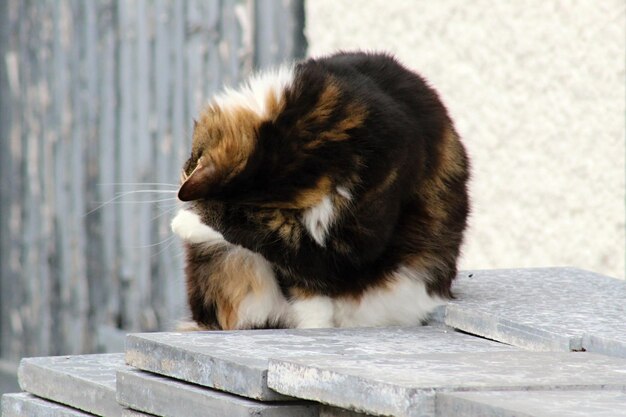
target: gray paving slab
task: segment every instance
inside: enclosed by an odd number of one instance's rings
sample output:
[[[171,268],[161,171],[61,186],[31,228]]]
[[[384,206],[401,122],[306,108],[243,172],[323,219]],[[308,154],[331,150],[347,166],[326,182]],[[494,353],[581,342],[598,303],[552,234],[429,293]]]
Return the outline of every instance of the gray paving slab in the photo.
[[[29,393],[104,417],[119,417],[122,412],[122,408],[115,400],[115,374],[117,370],[129,369],[124,363],[124,354],[118,354],[106,354],[28,358],[21,361],[18,371],[18,380],[21,388]]]
[[[557,417],[626,417],[626,393],[618,391],[576,391],[542,392],[517,391],[515,392],[476,392],[439,394],[436,399],[437,417]]]
[[[448,329],[425,326],[408,328],[317,329],[263,330],[227,332],[161,333],[131,334],[126,338],[126,360],[132,366],[145,370],[248,397],[263,400],[284,400],[288,398],[269,389],[266,384],[268,359],[273,357],[278,358],[301,357],[311,355],[331,358],[352,357],[367,360],[377,357],[408,353],[495,351],[510,351],[516,348],[453,331]]]
[[[93,414],[86,413],[63,405],[39,398],[27,393],[19,393],[15,394],[5,394],[2,398],[2,402],[0,414],[3,417],[93,417]]]
[[[153,417],[153,415],[130,409],[127,408],[122,411],[122,417]]]
[[[169,417],[248,417],[252,416],[259,417],[319,417],[319,405],[312,403],[305,403],[301,401],[279,402],[262,402],[207,388],[140,371],[118,371],[117,376],[117,399],[123,405],[130,408],[158,416]]]
[[[372,415],[349,410],[334,407],[330,406],[322,405],[320,408],[320,412],[319,417],[369,417]]]
[[[270,361],[268,372],[268,386],[286,395],[321,402],[338,407],[373,414],[413,417],[418,416],[435,416],[435,394],[439,392],[470,391],[537,390],[626,390],[626,359],[579,352],[540,352],[514,351],[501,352],[409,354],[398,354],[394,356],[381,356],[367,360],[348,358],[331,358],[325,357],[291,358]]]
[[[447,305],[445,316],[445,324],[467,332],[532,350],[543,351],[553,350],[568,351],[583,350],[626,358],[626,281],[608,277],[575,268],[537,268],[527,269],[468,271],[460,273],[453,288],[458,298]]]

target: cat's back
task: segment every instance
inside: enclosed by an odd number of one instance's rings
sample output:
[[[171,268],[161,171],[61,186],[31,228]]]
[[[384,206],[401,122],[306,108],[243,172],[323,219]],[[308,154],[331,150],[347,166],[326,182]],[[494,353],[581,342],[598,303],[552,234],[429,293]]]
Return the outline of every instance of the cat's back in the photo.
[[[404,66],[392,55],[385,53],[363,52],[341,52],[330,56],[307,61],[303,64],[313,71],[320,71],[325,72],[329,75],[335,77],[345,86],[351,86],[360,93],[368,96],[383,95],[408,105],[411,110],[423,110],[425,106],[430,106],[431,110],[442,111],[447,114],[437,94],[420,75]]]

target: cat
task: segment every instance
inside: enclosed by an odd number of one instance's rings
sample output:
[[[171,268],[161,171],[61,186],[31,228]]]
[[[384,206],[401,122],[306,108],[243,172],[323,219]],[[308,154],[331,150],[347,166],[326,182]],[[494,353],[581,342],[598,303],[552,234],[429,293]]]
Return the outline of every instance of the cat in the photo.
[[[172,221],[172,230],[185,242],[187,295],[193,321],[202,329],[296,328],[419,325],[434,308],[452,298],[451,284],[457,272],[457,262],[470,207],[468,195],[469,163],[467,153],[439,96],[419,75],[405,68],[391,54],[367,52],[341,52],[324,57],[312,58],[279,69],[258,74],[237,90],[226,89],[203,109],[194,125],[191,155],[184,165],[178,197],[184,204]]]

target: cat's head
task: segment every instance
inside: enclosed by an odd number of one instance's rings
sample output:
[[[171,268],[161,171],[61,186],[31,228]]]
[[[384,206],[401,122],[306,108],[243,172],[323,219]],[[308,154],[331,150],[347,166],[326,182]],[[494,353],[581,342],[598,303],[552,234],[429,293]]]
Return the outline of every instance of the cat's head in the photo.
[[[210,105],[203,110],[195,123],[191,155],[184,166],[179,197],[182,201],[213,200],[278,208],[302,209],[316,205],[339,187],[347,188],[359,161],[347,139],[353,130],[362,127],[367,113],[363,103],[352,101],[336,80],[310,65],[306,67],[289,67],[256,76],[238,90],[228,90],[214,98]]]

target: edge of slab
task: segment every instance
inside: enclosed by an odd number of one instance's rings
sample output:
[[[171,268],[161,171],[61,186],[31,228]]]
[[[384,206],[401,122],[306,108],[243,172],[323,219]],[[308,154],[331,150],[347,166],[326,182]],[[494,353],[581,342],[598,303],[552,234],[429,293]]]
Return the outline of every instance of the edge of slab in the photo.
[[[514,323],[505,319],[500,319],[484,313],[472,311],[456,305],[447,305],[444,317],[444,325],[472,334],[532,351],[582,351],[582,336],[563,336],[539,329]]]
[[[4,417],[19,417],[28,416],[51,417],[93,417],[93,415],[65,405],[39,398],[27,393],[19,393],[15,394],[7,394],[3,395],[1,401],[0,414]]]
[[[117,371],[117,398],[120,404],[139,411],[157,415],[183,415],[191,417],[202,417],[208,415],[228,415],[234,417],[262,416],[275,417],[289,417],[295,415],[306,417],[316,417],[318,413],[318,406],[314,404],[292,401],[284,403],[266,403],[177,380],[143,371]]]
[[[410,417],[416,415],[434,415],[435,407],[435,392],[427,392],[411,388],[407,388],[376,381],[365,381],[358,377],[333,373],[326,370],[300,364],[286,360],[269,360],[268,385],[275,390],[284,394],[308,400],[316,401],[360,413],[369,413],[402,417]],[[336,386],[342,386],[341,394],[337,395]],[[370,394],[376,392],[374,397]],[[376,401],[371,401],[375,396]],[[301,394],[306,391],[306,395]]]
[[[293,399],[271,390],[267,385],[267,369],[256,369],[223,359],[213,357],[197,352],[191,352],[171,348],[166,344],[144,337],[140,334],[129,334],[126,339],[126,350],[125,359],[127,364],[139,369],[174,378],[184,381],[262,401],[288,401]],[[195,359],[194,355],[202,356],[203,360],[199,361]]]
[[[86,379],[62,372],[57,369],[42,366],[39,361],[46,358],[24,358],[20,363],[18,370],[18,381],[21,388],[28,393],[87,412],[103,416],[120,416],[122,408],[115,399],[115,390]],[[58,389],[58,387],[70,386],[74,384],[81,384],[81,395],[76,396],[72,389]],[[68,356],[68,361],[73,357]]]

